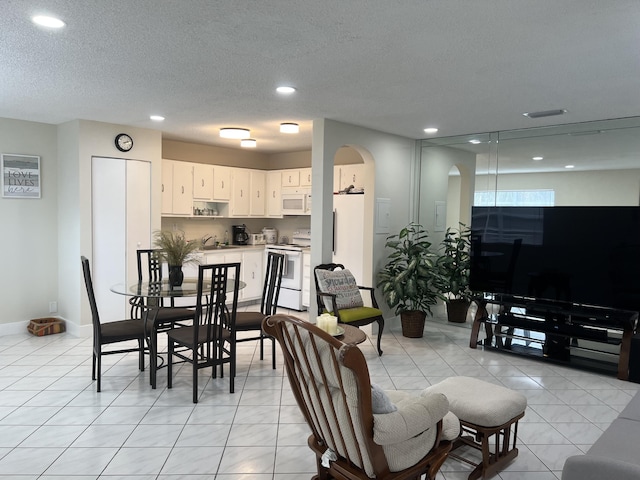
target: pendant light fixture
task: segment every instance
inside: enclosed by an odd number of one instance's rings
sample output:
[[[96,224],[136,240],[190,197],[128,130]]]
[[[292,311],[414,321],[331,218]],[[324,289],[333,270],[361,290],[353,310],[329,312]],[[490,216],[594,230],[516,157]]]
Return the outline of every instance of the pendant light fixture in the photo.
[[[282,133],[295,134],[299,133],[299,125],[296,123],[287,122],[285,123],[281,123],[280,126],[280,132]]]
[[[220,128],[220,138],[241,139],[246,139],[250,138],[250,133],[249,129],[235,127]]]

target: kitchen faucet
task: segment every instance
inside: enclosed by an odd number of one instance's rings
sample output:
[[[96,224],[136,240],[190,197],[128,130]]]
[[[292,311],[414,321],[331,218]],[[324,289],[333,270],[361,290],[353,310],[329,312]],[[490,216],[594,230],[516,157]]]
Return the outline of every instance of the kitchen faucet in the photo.
[[[207,242],[213,238],[211,235],[205,235],[204,237],[203,235],[201,242],[202,240],[202,245],[204,246]]]

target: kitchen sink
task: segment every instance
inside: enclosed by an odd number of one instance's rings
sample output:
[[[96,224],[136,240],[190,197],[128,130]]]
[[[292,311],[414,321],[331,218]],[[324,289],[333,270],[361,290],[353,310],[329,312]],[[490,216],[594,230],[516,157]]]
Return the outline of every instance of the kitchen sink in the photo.
[[[212,245],[205,245],[200,249],[205,251],[212,250],[219,250],[230,249],[239,248],[243,246],[241,245],[220,245],[216,246]]]

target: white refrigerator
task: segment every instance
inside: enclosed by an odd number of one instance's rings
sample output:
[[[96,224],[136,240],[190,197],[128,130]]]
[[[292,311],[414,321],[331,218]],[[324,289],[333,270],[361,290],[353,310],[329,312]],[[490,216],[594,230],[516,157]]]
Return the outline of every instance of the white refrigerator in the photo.
[[[333,262],[342,264],[352,272],[358,285],[363,285],[364,247],[364,194],[333,194],[333,220],[334,224],[333,241]]]

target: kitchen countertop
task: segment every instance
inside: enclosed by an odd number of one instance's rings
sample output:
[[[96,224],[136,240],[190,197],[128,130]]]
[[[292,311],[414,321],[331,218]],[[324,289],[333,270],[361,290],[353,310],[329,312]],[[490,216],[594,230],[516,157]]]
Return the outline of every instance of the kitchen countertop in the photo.
[[[260,244],[262,245],[235,245],[223,246],[219,248],[209,247],[202,249],[198,250],[198,253],[204,254],[209,253],[239,252],[246,251],[264,250],[266,245]]]

